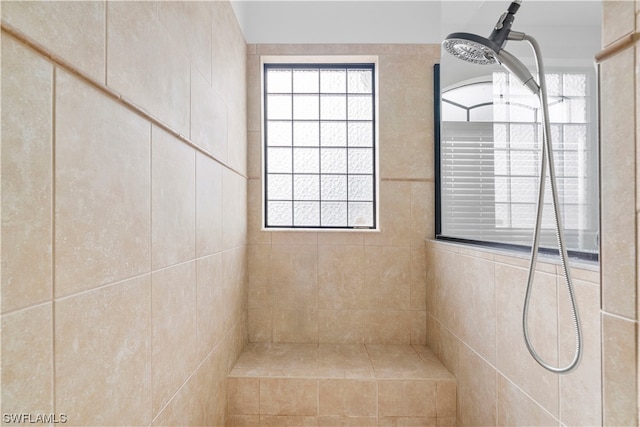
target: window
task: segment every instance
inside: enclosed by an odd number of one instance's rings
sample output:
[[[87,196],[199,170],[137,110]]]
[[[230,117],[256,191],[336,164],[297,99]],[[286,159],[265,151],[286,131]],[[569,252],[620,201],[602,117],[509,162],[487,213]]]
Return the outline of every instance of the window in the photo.
[[[264,193],[264,228],[376,229],[377,225],[377,213],[375,72],[374,63],[343,64],[265,63],[263,80],[264,90],[264,164],[263,171]]]
[[[441,107],[439,221],[437,233],[441,237],[530,247],[535,219],[542,129],[538,100],[506,72],[496,72],[487,78],[442,91]],[[569,250],[591,259],[597,258],[598,246],[597,151],[592,77],[588,71],[547,73],[552,139],[563,225]],[[557,248],[549,182],[547,178],[540,247]]]

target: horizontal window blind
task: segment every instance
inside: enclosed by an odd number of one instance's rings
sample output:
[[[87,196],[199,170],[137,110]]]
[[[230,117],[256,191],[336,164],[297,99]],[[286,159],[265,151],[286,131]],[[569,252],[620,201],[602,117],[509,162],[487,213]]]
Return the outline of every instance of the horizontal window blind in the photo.
[[[537,98],[529,93],[507,73],[497,72],[485,81],[461,86],[442,93],[442,114],[440,152],[440,235],[459,239],[530,246],[535,219],[542,136],[541,115]],[[598,209],[597,190],[597,160],[595,124],[592,119],[591,93],[588,72],[552,73],[546,77],[549,88],[552,139],[562,216],[569,250],[597,254]],[[547,177],[541,241],[541,246],[556,248],[556,240],[549,182]]]

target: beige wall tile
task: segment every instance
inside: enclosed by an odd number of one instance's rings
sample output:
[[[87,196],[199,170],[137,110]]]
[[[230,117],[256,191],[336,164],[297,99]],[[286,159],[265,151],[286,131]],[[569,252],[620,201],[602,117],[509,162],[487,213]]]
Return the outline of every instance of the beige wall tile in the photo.
[[[636,256],[634,215],[636,210],[635,190],[631,184],[635,179],[635,157],[628,154],[635,151],[635,112],[627,106],[634,104],[634,92],[628,89],[634,87],[634,50],[626,49],[601,64],[601,103],[602,142],[603,146],[611,146],[610,150],[602,150],[601,157],[601,267],[603,291],[603,307],[605,311],[633,319],[637,318],[635,305],[636,289],[626,284],[636,282],[635,267]],[[631,2],[610,2],[618,8]]]
[[[153,410],[155,415],[166,404],[174,393],[179,389],[196,367],[196,309],[196,262],[188,262],[152,273],[152,305],[153,395]]]
[[[106,7],[104,1],[86,2],[81,3],[69,1],[56,2],[52,3],[44,1],[24,2],[16,1],[14,2],[3,2],[2,11],[2,19],[30,37],[50,51],[61,57],[99,82],[105,82],[105,37]]]
[[[411,257],[411,286],[410,290],[411,294],[411,309],[416,310],[426,310],[427,298],[427,271],[428,267],[427,262],[424,241],[422,246],[411,247],[410,255]]]
[[[262,125],[262,106],[261,102],[262,90],[262,71],[260,65],[260,55],[251,54],[247,56],[247,128],[249,132],[257,132],[261,131]]]
[[[248,131],[247,152],[248,152],[247,165],[247,174],[250,179],[259,179],[262,175],[262,135],[260,131]],[[260,201],[256,200],[256,203],[260,204]]]
[[[318,412],[318,389],[317,380],[297,379],[260,379],[260,408],[261,414],[270,415],[309,415],[316,416]]]
[[[247,182],[247,193],[248,197],[247,202],[247,240],[248,244],[271,244],[273,232],[269,231],[262,231],[263,222],[262,213],[262,184],[261,180],[255,179],[249,179]]]
[[[434,183],[430,181],[424,182],[411,182],[411,222],[412,236],[411,245],[417,247],[423,247],[426,239],[431,239],[435,237],[435,202]]]
[[[177,41],[168,32],[157,30],[162,27],[157,15],[157,4],[149,2],[108,2],[107,7],[108,24],[107,33],[107,85],[184,135],[189,135],[189,123],[190,67],[188,58]]]
[[[459,302],[465,300],[462,296],[461,284],[462,278],[462,270],[459,268],[451,268],[451,266],[457,266],[459,262],[459,257],[456,253],[444,250],[435,250],[433,258],[433,266],[435,278],[434,304],[435,304],[433,313],[442,325],[448,329],[453,333],[460,333],[461,325],[460,314],[456,308],[459,306]]]
[[[199,153],[196,154],[196,256],[202,256],[218,252],[223,249],[223,244],[222,237],[223,233],[222,204],[222,194],[223,190],[222,179],[222,165]]]
[[[365,416],[376,416],[378,411],[377,398],[378,391],[376,381],[344,380],[318,380],[318,399],[319,415]]]
[[[287,309],[294,307],[298,309],[313,309],[318,307],[318,252],[316,246],[302,245],[274,245],[271,251],[269,288],[271,293],[271,304],[273,308]]]
[[[278,231],[279,232],[271,232],[272,236],[272,244],[277,245],[317,245],[318,241],[318,233],[312,232],[301,232],[293,231],[289,232],[283,231],[282,232]]]
[[[365,245],[410,245],[412,235],[411,222],[411,183],[407,182],[389,181],[380,181],[380,199],[379,204],[380,214],[379,223],[380,233],[365,233]]]
[[[411,311],[383,310],[319,310],[319,343],[375,343],[398,344],[409,344],[411,339],[410,331],[411,325]]]
[[[38,413],[45,414],[53,413],[53,317],[52,304],[49,303],[2,316],[2,376],[1,383],[2,409],[4,414]],[[3,418],[3,425],[8,424]]]
[[[232,171],[223,167],[223,248],[228,249],[243,245],[246,241],[247,233],[247,180],[243,177]]]
[[[433,417],[378,417],[378,426],[381,427],[436,427],[438,418]]]
[[[82,426],[91,425],[148,425],[151,421],[151,386],[152,382],[151,361],[151,279],[148,274],[134,279],[57,301],[55,308],[55,406],[68,416],[69,424]]]
[[[637,421],[637,367],[636,362],[637,334],[637,323],[603,313],[602,319],[603,353],[604,357],[602,369],[603,379],[603,425],[608,426],[635,425]]]
[[[205,78],[207,82],[211,82],[212,66],[212,6],[206,2],[157,2],[157,9],[158,18],[165,30],[177,43],[182,50],[186,52],[191,62]],[[223,31],[217,28],[213,31]]]
[[[2,74],[1,79],[2,101],[1,123],[2,129],[2,240],[3,244],[2,267],[2,312],[27,306],[50,299],[52,295],[52,199],[53,195],[52,174],[53,155],[52,140],[52,125],[53,71],[52,66],[2,32]],[[3,18],[6,10],[7,4],[3,4]]]
[[[484,259],[459,255],[457,265],[462,271],[462,298],[457,306],[461,323],[460,338],[491,363],[496,363],[496,320],[497,316],[495,274],[495,262]]]
[[[270,286],[271,268],[271,256],[272,249],[270,245],[247,245],[248,271],[248,305],[250,309],[266,309],[271,307],[271,296],[272,290]]]
[[[418,345],[426,345],[427,341],[426,335],[427,333],[427,315],[425,311],[412,311],[411,344]]]
[[[190,139],[221,161],[226,162],[228,157],[227,152],[228,135],[227,128],[228,114],[226,105],[199,70],[191,67],[191,89],[190,106],[191,110],[190,119]]]
[[[318,426],[318,418],[315,416],[282,416],[264,415],[260,415],[260,426],[269,427],[314,427]]]
[[[559,425],[558,421],[507,379],[501,375],[498,375],[498,414],[497,425],[520,426],[538,426],[543,427]]]
[[[600,334],[601,329],[600,312],[600,297],[599,286],[586,282],[574,280],[574,286],[582,329],[583,339],[583,352],[580,364],[576,370],[569,375],[560,375],[560,411],[561,421],[566,425],[597,425],[601,423],[602,417],[602,396],[600,391],[602,388],[601,373],[602,352]],[[573,359],[575,352],[575,330],[572,319],[569,299],[562,277],[558,277],[559,293],[560,366],[567,366]]]
[[[409,309],[411,297],[410,292],[410,274],[411,264],[409,247],[391,246],[365,246],[364,255],[365,255],[364,270],[365,291],[361,298],[362,308],[371,309]]]
[[[261,309],[248,308],[248,338],[249,342],[273,342],[272,323],[272,312],[271,308]]]
[[[413,55],[394,55],[382,56],[380,62],[380,103],[379,107],[380,117],[379,128],[380,160],[380,173],[382,178],[422,178],[433,179],[433,136],[432,126],[426,117],[431,117],[433,105],[433,97],[432,82],[428,73],[419,73],[415,70],[431,70],[435,58],[430,55]],[[392,75],[393,79],[383,78]]]
[[[229,402],[228,406],[230,415],[249,414],[259,414],[260,409],[259,392],[260,387],[258,378],[228,378],[228,396]]]
[[[319,309],[351,309],[363,307],[363,299],[366,295],[367,290],[364,285],[365,253],[364,246],[339,246],[318,246],[318,275]]]
[[[422,417],[436,417],[436,383],[433,381],[407,381],[378,381],[378,416],[399,416]]]
[[[378,421],[377,417],[360,417],[338,416],[326,416],[318,416],[318,427],[352,427],[373,426],[377,425]]]
[[[196,185],[195,180],[195,151],[160,128],[153,126],[152,131],[152,162],[151,166],[152,184],[152,208],[151,212],[152,248],[152,268],[156,269],[168,266],[191,259],[195,258],[195,229],[196,225],[195,204]]]
[[[318,245],[345,245],[360,246],[364,245],[364,236],[367,234],[363,232],[324,232],[322,233],[318,233],[317,240],[318,238]]]
[[[490,426],[497,425],[496,403],[497,383],[495,369],[465,345],[459,345],[459,364],[457,370],[457,393],[458,399],[457,416],[461,426]]]
[[[230,427],[253,427],[260,426],[260,415],[230,415]]]
[[[634,31],[635,27],[635,20],[634,5],[632,1],[626,1],[604,0],[603,5],[602,46],[606,47],[620,38]]]
[[[287,310],[279,309],[272,312],[272,326],[273,330],[272,335],[273,342],[306,343],[318,342],[318,314],[317,310]]]
[[[496,264],[495,272],[496,282],[497,304],[500,309],[497,315],[497,368],[508,378],[538,402],[548,411],[557,417],[559,413],[558,376],[547,371],[535,362],[526,348],[522,334],[522,312],[527,276],[527,270],[500,264]],[[538,272],[535,277],[530,302],[528,322],[531,341],[538,354],[548,363],[557,366],[558,341],[557,298],[556,276]]]
[[[150,270],[150,125],[140,118],[64,71],[58,70],[56,74],[56,164],[55,261],[56,297],[134,276]]]
[[[228,290],[226,293],[224,288],[229,288],[232,284],[224,282],[223,267],[223,255],[219,253],[196,260],[196,267],[197,287],[196,291],[197,319],[197,351],[198,359],[202,360],[215,346],[230,327],[229,311]]]

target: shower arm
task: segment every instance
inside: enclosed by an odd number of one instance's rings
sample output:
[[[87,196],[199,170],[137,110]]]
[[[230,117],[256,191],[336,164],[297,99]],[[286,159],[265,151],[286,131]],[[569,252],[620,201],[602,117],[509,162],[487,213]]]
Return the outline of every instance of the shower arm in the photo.
[[[533,50],[536,63],[540,90],[538,94],[543,112],[543,139],[537,204],[536,209],[537,213],[534,232],[524,305],[522,322],[525,341],[528,350],[537,363],[549,371],[560,374],[569,373],[577,367],[581,359],[582,353],[582,334],[574,290],[570,272],[559,204],[552,146],[546,82],[540,47],[536,40],[532,37],[520,32],[511,31],[508,36],[508,40],[525,41],[529,43]],[[544,361],[534,348],[529,338],[528,325],[528,312],[531,293],[535,274],[544,202],[544,190],[547,171],[548,164],[555,219],[556,233],[563,272],[564,281],[569,295],[576,340],[576,345],[573,359],[566,367],[555,367]]]

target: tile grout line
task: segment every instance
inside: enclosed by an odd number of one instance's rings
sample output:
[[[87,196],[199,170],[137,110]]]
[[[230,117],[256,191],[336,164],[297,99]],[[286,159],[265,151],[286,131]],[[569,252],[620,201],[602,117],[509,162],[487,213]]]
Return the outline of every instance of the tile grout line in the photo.
[[[51,176],[52,183],[51,188],[51,238],[52,246],[51,251],[52,255],[51,260],[51,285],[52,283],[50,298],[51,296],[51,338],[52,336],[51,345],[52,357],[51,362],[52,374],[51,378],[52,406],[53,413],[56,414],[56,365],[55,361],[56,355],[55,349],[56,333],[55,298],[56,276],[55,260],[56,258],[56,107],[57,86],[56,84],[57,76],[55,64],[52,68],[52,98],[51,103],[52,109],[51,124],[52,122],[51,137],[51,163],[52,167]]]

